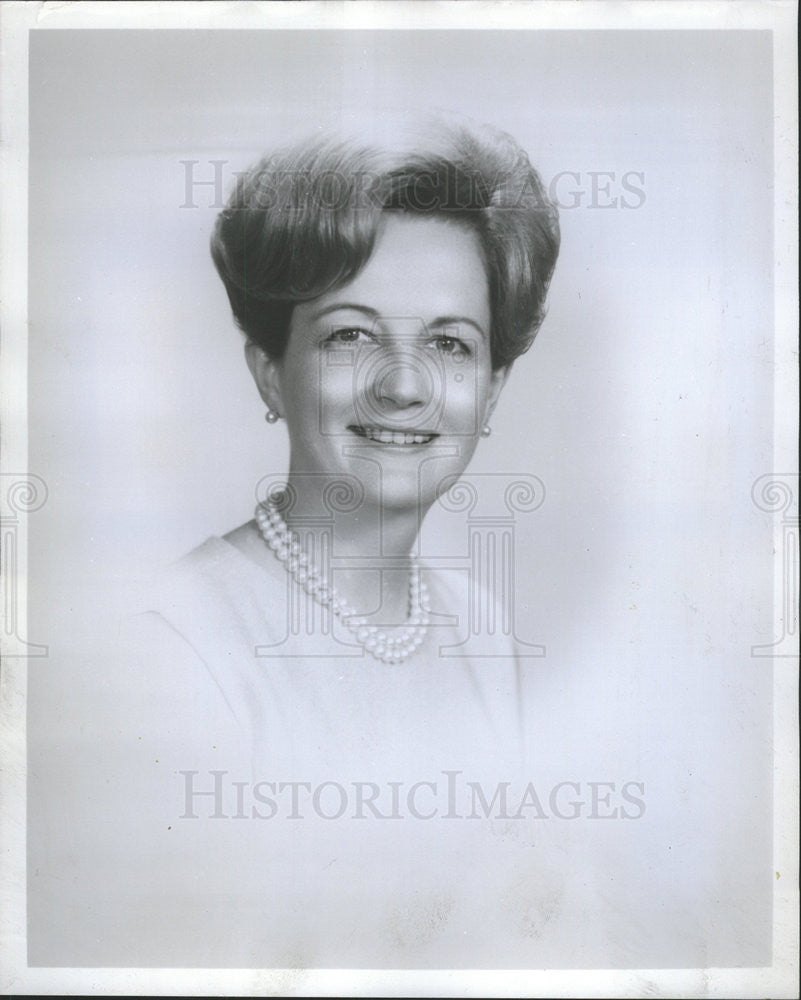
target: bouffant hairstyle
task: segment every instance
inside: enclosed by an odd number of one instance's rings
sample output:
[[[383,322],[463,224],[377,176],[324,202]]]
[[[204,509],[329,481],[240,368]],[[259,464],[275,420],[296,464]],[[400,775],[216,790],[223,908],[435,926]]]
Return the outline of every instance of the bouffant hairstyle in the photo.
[[[293,308],[298,302],[311,300],[352,280],[370,257],[386,212],[397,212],[441,219],[472,228],[480,241],[488,278],[492,321],[490,335],[492,369],[503,368],[528,349],[542,321],[546,294],[558,253],[560,240],[557,210],[525,153],[509,135],[485,126],[442,120],[391,143],[329,137],[298,143],[268,155],[241,175],[216,224],[211,241],[212,257],[225,286],[236,322],[244,333],[273,359],[281,359],[288,341]]]

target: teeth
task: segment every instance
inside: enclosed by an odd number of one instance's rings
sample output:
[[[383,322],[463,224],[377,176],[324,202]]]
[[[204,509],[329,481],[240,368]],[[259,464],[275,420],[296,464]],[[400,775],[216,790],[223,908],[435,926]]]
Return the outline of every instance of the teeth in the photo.
[[[433,439],[433,435],[427,435],[411,432],[393,431],[377,428],[371,428],[361,428],[363,435],[368,439],[387,444],[406,445],[426,443]]]

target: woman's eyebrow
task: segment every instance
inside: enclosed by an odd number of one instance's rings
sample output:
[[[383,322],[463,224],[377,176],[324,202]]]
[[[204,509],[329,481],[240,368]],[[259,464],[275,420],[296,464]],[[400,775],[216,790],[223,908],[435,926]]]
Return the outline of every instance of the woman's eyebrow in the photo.
[[[467,324],[475,328],[482,337],[486,338],[486,333],[479,323],[469,317],[456,315],[458,316],[449,316],[437,317],[428,324],[428,328],[437,328],[452,326],[458,326],[462,324]]]
[[[335,303],[320,309],[312,314],[312,321],[315,321],[330,313],[342,310],[346,310],[357,311],[373,319],[377,319],[380,315],[376,310],[368,306],[346,302]]]
[[[354,311],[359,312],[373,320],[381,319],[381,314],[373,308],[362,304],[347,302],[340,303],[334,303],[320,309],[312,314],[312,321],[316,321],[328,314],[339,311]],[[456,315],[446,315],[437,317],[425,325],[429,329],[439,329],[466,324],[471,326],[486,340],[487,335],[483,328],[477,321],[466,316]]]

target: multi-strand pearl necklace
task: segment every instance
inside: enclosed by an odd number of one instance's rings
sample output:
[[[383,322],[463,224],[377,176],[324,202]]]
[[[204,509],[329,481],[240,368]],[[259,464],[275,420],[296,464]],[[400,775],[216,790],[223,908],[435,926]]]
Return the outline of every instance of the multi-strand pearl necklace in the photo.
[[[293,535],[275,506],[270,502],[256,506],[255,516],[263,538],[286,570],[311,597],[338,617],[361,645],[375,658],[386,663],[398,663],[404,661],[418,649],[425,637],[429,622],[428,591],[415,558],[412,555],[409,582],[409,610],[407,624],[388,630],[370,625],[342,600],[335,587],[327,582]]]

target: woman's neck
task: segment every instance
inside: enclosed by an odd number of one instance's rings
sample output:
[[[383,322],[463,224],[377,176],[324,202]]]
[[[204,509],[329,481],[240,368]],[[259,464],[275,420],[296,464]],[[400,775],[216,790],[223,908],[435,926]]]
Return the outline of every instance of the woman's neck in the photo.
[[[416,506],[394,508],[358,499],[344,492],[337,493],[336,485],[316,482],[311,489],[308,481],[294,479],[290,474],[289,482],[291,502],[282,515],[310,558],[324,571],[330,568],[334,585],[344,601],[359,614],[369,617],[372,623],[392,624],[405,621],[407,617],[411,558],[425,511]]]

